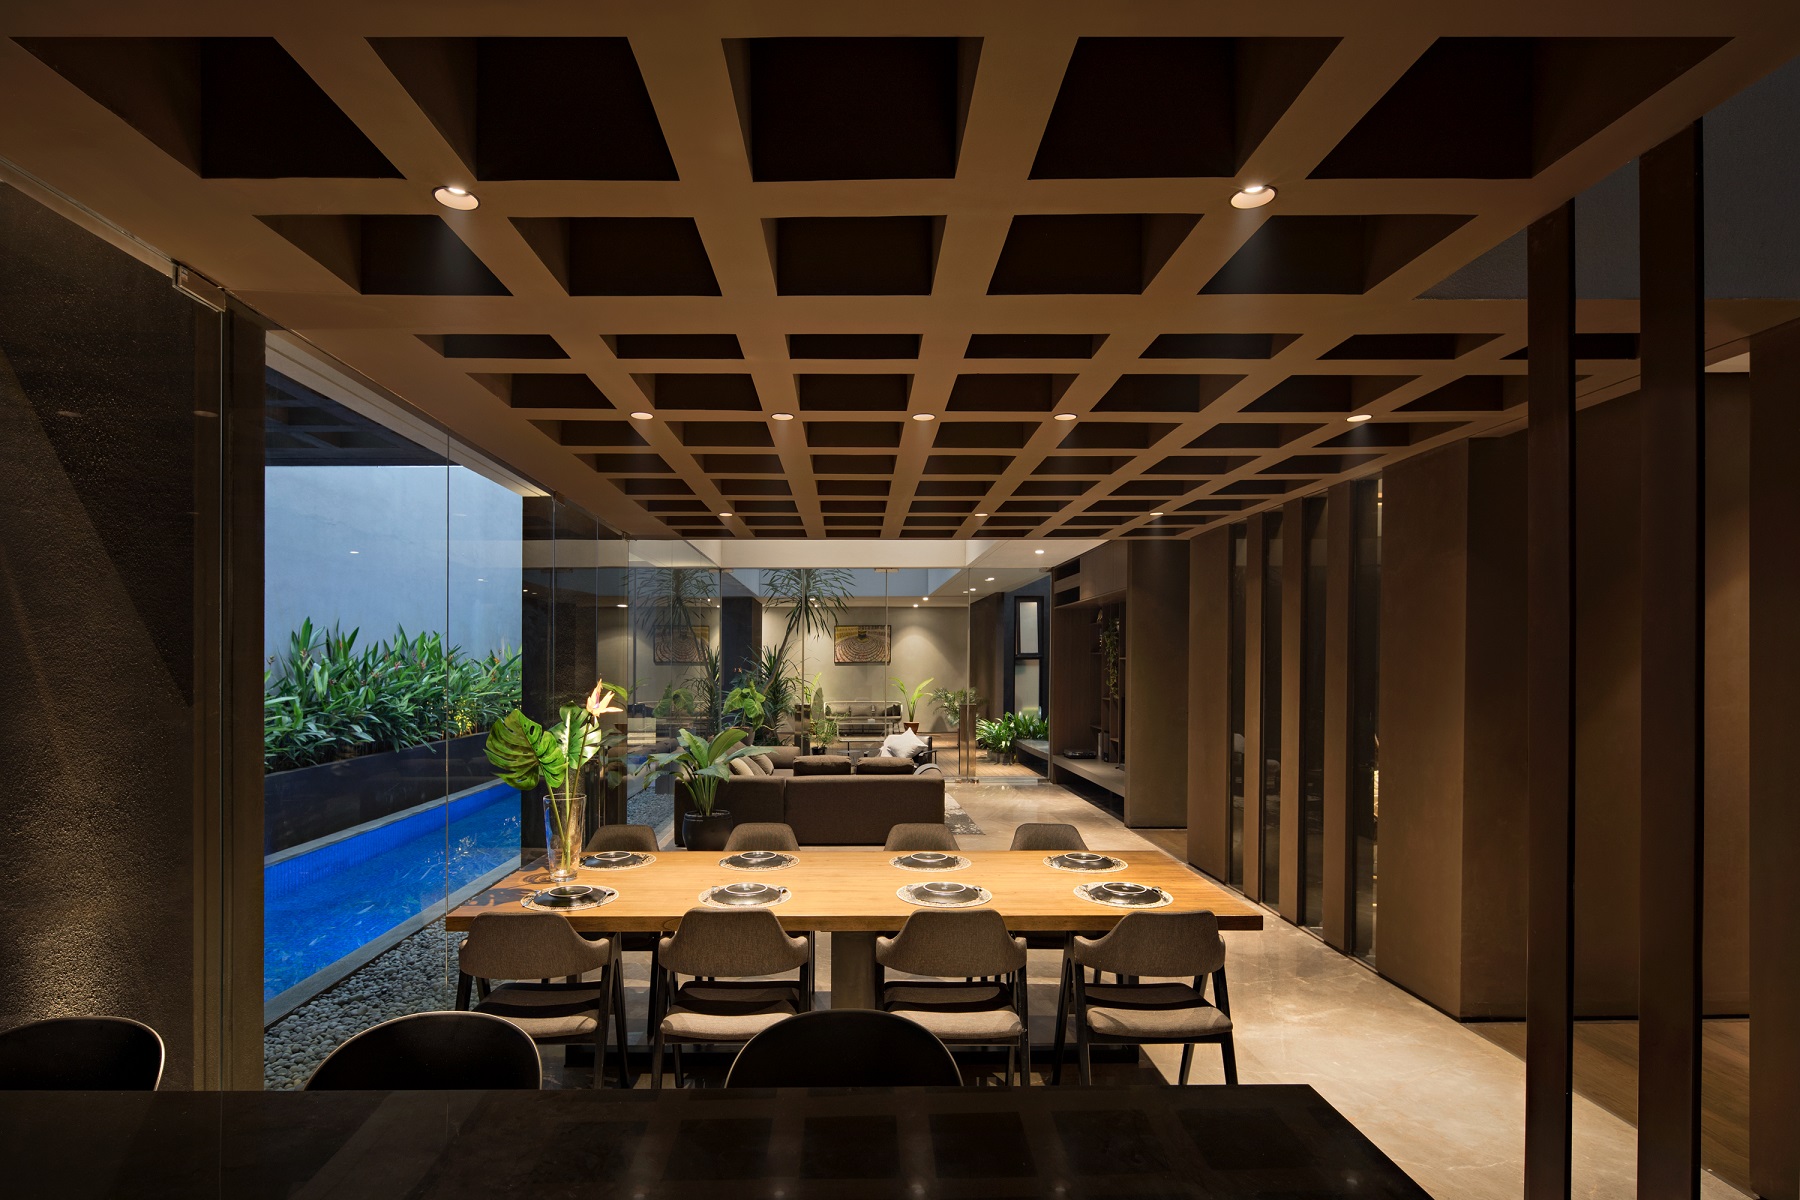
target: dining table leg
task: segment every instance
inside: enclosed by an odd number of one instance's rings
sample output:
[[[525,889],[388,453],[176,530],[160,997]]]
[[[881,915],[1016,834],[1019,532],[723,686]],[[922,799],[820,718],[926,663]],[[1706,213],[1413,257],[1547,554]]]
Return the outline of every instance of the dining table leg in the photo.
[[[830,1004],[833,1009],[879,1007],[875,953],[877,932],[836,931],[831,933]]]

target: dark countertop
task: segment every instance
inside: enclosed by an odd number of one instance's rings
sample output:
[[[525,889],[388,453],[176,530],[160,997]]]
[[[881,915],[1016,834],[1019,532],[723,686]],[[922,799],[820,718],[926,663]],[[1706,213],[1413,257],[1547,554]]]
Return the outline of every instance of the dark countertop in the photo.
[[[326,1093],[0,1093],[0,1185],[12,1197],[213,1197],[398,1198],[710,1197],[1053,1197],[1426,1197],[1425,1193],[1308,1086],[764,1091],[614,1091]]]

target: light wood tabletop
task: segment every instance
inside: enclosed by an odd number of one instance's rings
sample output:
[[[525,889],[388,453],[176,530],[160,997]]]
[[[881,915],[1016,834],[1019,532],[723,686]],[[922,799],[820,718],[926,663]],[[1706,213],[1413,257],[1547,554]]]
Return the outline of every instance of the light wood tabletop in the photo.
[[[771,909],[789,931],[864,933],[896,930],[916,907],[896,896],[901,885],[939,879],[979,885],[992,892],[991,904],[1015,931],[1104,931],[1129,910],[1094,903],[1076,895],[1075,885],[1100,880],[1130,881],[1164,888],[1175,901],[1160,912],[1214,911],[1223,930],[1258,930],[1263,926],[1262,909],[1156,850],[1107,852],[1127,863],[1126,869],[1105,873],[1077,873],[1049,868],[1043,852],[963,851],[971,866],[950,872],[925,873],[892,867],[893,851],[833,850],[797,851],[797,864],[778,871],[739,871],[720,866],[723,852],[658,851],[655,862],[630,870],[580,870],[574,883],[601,884],[617,891],[618,897],[605,905],[565,913],[572,925],[585,932],[673,930],[683,912],[700,904],[701,893],[718,885],[754,880],[788,888],[791,897]],[[520,913],[522,899],[552,884],[542,862],[509,876],[450,911],[447,928],[466,931],[477,914],[494,909]]]

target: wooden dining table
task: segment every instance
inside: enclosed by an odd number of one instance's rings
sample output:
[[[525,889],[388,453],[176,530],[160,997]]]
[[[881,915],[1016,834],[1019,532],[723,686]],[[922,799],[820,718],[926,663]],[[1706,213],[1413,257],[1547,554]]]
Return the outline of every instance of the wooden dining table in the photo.
[[[770,908],[787,931],[829,934],[831,1007],[877,1007],[875,938],[898,930],[908,915],[922,909],[898,897],[901,886],[933,880],[955,881],[985,887],[993,898],[982,906],[998,910],[1013,931],[1098,933],[1111,929],[1129,910],[1090,901],[1076,894],[1077,884],[1100,881],[1127,881],[1163,888],[1173,902],[1150,912],[1213,911],[1222,930],[1260,930],[1264,922],[1261,908],[1155,850],[1105,852],[1125,863],[1124,869],[1102,873],[1059,870],[1048,865],[1043,851],[962,851],[969,867],[928,873],[893,866],[894,851],[848,849],[804,849],[794,853],[795,863],[785,869],[745,871],[723,866],[724,852],[659,850],[651,863],[627,869],[579,869],[575,883],[603,885],[618,894],[610,903],[561,914],[580,932],[673,932],[685,912],[703,905],[702,894],[716,886],[753,880],[787,888],[787,898]],[[476,916],[487,911],[521,912],[526,898],[555,884],[540,861],[517,871],[450,911],[446,924],[449,931],[467,931]]]

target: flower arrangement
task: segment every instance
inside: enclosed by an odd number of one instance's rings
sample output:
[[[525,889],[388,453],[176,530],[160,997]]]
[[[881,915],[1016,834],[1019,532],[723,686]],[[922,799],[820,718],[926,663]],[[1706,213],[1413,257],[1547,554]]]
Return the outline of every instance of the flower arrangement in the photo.
[[[561,705],[558,722],[547,729],[515,708],[493,726],[484,748],[498,779],[525,793],[542,785],[546,788],[545,809],[547,849],[554,879],[571,879],[583,845],[584,796],[580,778],[585,767],[599,755],[602,761],[601,786],[615,785],[622,776],[622,768],[609,752],[626,740],[624,734],[600,726],[602,717],[624,711],[625,688],[599,680],[583,704]]]

